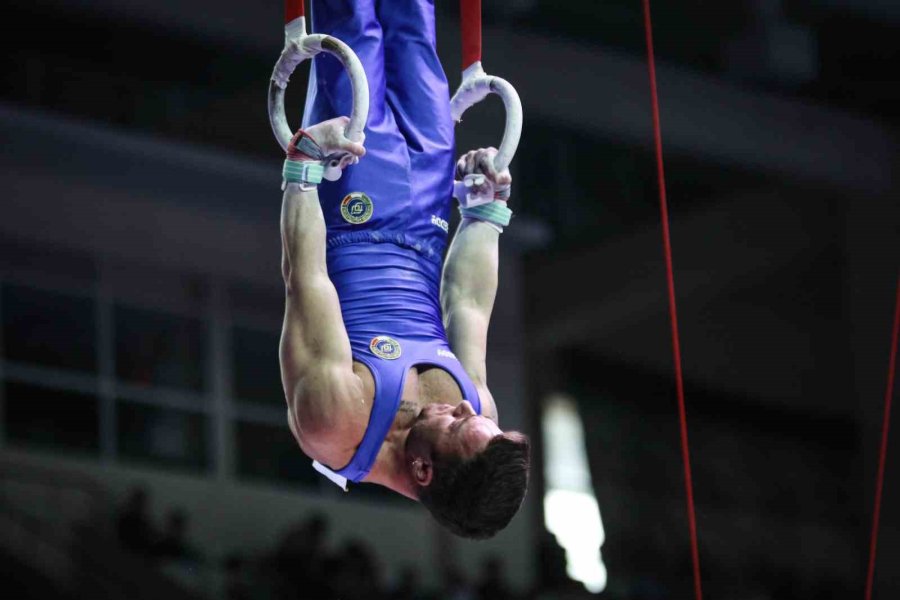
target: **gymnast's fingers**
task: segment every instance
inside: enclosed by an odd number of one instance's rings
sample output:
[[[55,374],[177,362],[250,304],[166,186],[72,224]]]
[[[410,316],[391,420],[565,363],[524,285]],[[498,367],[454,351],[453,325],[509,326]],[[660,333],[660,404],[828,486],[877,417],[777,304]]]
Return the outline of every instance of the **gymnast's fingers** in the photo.
[[[493,181],[496,179],[497,173],[494,167],[493,160],[497,150],[491,148],[481,149],[477,152],[476,161],[476,171],[485,174],[489,180]]]
[[[477,170],[482,173],[495,185],[500,186],[511,185],[511,176],[508,170],[498,172],[495,167],[494,161],[498,152],[496,148],[491,147],[479,151],[478,156],[478,163]]]
[[[339,142],[339,148],[349,153],[355,157],[361,157],[367,154],[362,142],[365,140],[363,133],[363,139],[358,142],[352,141],[342,135],[342,138]]]
[[[475,173],[476,157],[477,151],[471,151],[466,154],[466,160],[465,173],[470,174]]]
[[[462,180],[466,174],[466,160],[467,154],[463,154],[458,160],[456,164],[456,173],[455,178],[458,180]]]

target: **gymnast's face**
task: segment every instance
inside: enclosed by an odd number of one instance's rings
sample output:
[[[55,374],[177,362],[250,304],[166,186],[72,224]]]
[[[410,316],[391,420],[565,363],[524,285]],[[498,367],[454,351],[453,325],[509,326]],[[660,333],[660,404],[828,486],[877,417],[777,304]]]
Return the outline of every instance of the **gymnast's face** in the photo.
[[[494,421],[476,414],[472,405],[466,400],[456,406],[445,404],[431,404],[422,409],[411,429],[407,443],[407,453],[412,460],[454,456],[465,460],[481,452],[493,437],[503,433]]]

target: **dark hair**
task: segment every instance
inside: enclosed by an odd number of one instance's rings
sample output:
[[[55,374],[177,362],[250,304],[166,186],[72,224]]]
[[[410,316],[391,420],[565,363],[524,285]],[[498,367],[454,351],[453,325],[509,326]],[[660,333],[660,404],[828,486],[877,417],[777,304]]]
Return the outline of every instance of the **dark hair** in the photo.
[[[483,451],[466,461],[456,457],[435,457],[431,483],[421,489],[419,499],[436,520],[455,534],[466,538],[479,539],[490,538],[507,526],[521,505],[527,489],[530,458],[530,444],[527,436],[516,432],[506,432],[491,439]]]

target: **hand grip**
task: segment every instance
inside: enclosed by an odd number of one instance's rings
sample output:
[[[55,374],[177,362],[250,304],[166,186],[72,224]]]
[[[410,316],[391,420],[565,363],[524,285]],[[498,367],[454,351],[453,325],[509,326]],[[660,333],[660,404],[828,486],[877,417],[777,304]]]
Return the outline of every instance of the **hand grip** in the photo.
[[[514,157],[521,135],[523,115],[521,101],[514,87],[504,79],[486,74],[481,67],[480,63],[476,63],[464,72],[463,81],[451,100],[451,114],[453,119],[459,123],[464,112],[482,100],[490,93],[497,94],[502,100],[506,109],[506,121],[504,133],[495,160],[495,166],[498,171],[506,170]]]
[[[459,123],[464,112],[492,93],[499,95],[506,109],[506,120],[504,134],[494,160],[495,169],[499,172],[508,168],[515,154],[521,137],[523,114],[520,98],[514,87],[505,79],[485,74],[480,62],[476,62],[464,71],[462,82],[451,100],[451,117]],[[462,197],[458,195],[466,190],[466,186],[461,182],[455,182],[454,193],[461,203],[472,206],[492,201],[486,197],[467,195]]]
[[[286,44],[274,68],[268,91],[268,112],[271,127],[278,143],[285,151],[293,135],[293,131],[288,124],[285,112],[284,97],[290,76],[300,63],[311,58],[320,52],[326,52],[336,57],[347,71],[351,84],[353,105],[345,134],[352,142],[361,140],[368,116],[369,102],[368,82],[362,65],[359,59],[349,46],[334,37],[320,34],[306,35],[304,18],[300,18],[286,25]]]

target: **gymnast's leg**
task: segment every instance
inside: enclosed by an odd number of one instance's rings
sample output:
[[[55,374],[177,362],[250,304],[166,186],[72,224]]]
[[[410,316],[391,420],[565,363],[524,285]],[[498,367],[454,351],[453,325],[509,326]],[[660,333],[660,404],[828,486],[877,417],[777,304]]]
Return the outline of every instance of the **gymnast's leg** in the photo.
[[[436,40],[433,2],[429,0],[393,0],[377,3],[377,16],[383,32],[384,60],[384,73],[386,80],[385,98],[406,141],[410,160],[412,195],[417,212],[425,211],[428,218],[410,223],[417,231],[411,232],[418,238],[427,238],[437,235],[430,215],[437,217],[439,223],[447,223],[452,190],[452,177],[454,170],[454,125],[450,115],[449,90],[446,77],[435,48]]]
[[[332,35],[350,45],[362,63],[369,83],[370,100],[366,134],[367,159],[344,171],[341,181],[320,185],[320,192],[330,231],[352,230],[352,225],[341,220],[335,208],[346,195],[355,192],[363,192],[371,198],[376,207],[372,221],[366,224],[367,228],[378,228],[385,212],[377,209],[399,202],[405,202],[409,196],[408,160],[405,140],[399,132],[393,115],[385,99],[386,93],[382,28],[377,19],[375,0],[313,0],[311,4],[311,28],[313,32]],[[352,113],[352,96],[349,78],[338,60],[323,52],[314,58],[309,81],[303,127]]]

